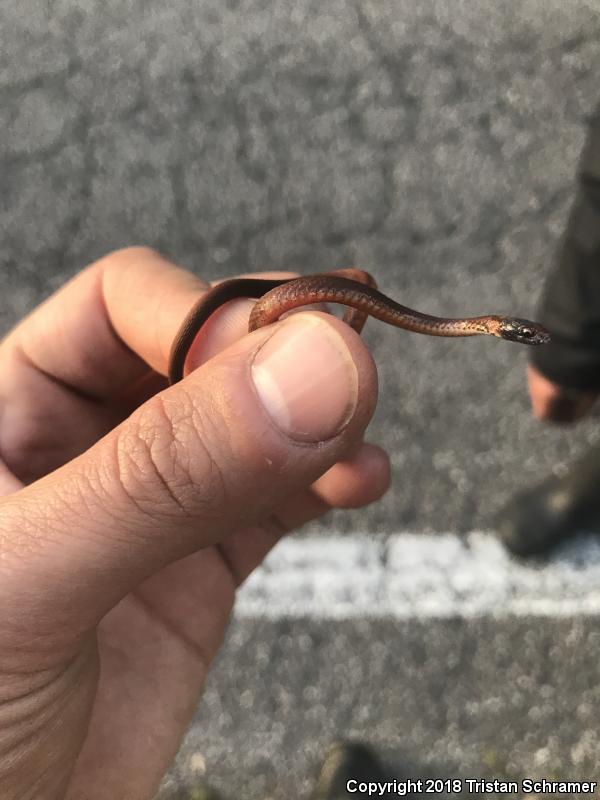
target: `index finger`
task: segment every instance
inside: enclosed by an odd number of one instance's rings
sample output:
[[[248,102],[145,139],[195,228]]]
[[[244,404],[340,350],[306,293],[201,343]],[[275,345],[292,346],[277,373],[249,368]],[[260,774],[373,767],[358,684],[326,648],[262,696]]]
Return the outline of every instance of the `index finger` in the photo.
[[[184,317],[201,292],[211,287],[195,275],[173,264],[149,248],[135,247],[115,252],[99,260],[79,274],[35,310],[11,331],[0,346],[0,359],[13,358],[20,359],[55,381],[95,399],[101,399],[117,395],[152,370],[165,375],[171,343]]]

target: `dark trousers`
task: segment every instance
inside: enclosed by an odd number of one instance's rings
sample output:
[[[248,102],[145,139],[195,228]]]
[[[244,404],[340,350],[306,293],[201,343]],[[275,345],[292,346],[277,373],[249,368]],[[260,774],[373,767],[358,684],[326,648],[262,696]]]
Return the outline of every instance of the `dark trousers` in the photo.
[[[552,343],[531,352],[531,361],[547,378],[564,387],[583,390],[600,390],[600,105],[589,123],[588,134],[577,172],[577,193],[553,268],[546,281],[539,312],[539,321],[547,327],[552,336]]]

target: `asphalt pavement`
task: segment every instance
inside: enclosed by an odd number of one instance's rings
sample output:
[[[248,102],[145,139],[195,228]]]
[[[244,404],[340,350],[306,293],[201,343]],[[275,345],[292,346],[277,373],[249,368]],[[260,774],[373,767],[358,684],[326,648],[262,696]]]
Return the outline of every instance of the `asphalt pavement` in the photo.
[[[503,313],[532,317],[568,215],[586,119],[595,109],[600,51],[600,4],[595,0],[362,1],[204,0],[166,4],[152,0],[26,0],[0,6],[0,327],[5,330],[85,265],[117,247],[145,243],[206,278],[267,269],[293,269],[306,274],[356,264],[376,274],[382,289],[406,305],[446,316]],[[561,606],[562,583],[551,611],[535,604],[538,583],[519,607],[478,604],[476,588],[448,588],[451,615],[422,610],[437,581],[415,582],[409,605],[380,604],[377,583],[365,589],[367,596],[336,616],[316,583],[305,595],[305,608],[279,602],[270,616],[254,603],[262,583],[245,595],[177,763],[163,785],[161,799],[173,800],[205,778],[236,800],[308,798],[318,761],[336,736],[355,736],[375,744],[395,775],[595,778],[600,762],[595,725],[600,709],[597,669],[600,641],[595,569],[581,569],[586,603]],[[495,514],[515,491],[561,469],[600,436],[598,420],[590,419],[573,431],[545,428],[530,417],[524,379],[525,349],[488,338],[452,341],[407,334],[369,320],[365,334],[380,371],[380,401],[368,437],[390,449],[394,486],[383,500],[364,510],[335,513],[304,531],[309,571],[319,562],[318,540],[333,535],[343,554],[344,535],[382,545],[405,535],[426,535],[417,558],[426,574],[436,535],[455,537],[467,555],[477,536],[489,537]],[[593,556],[595,541],[582,538],[577,551],[584,566]],[[283,551],[294,575],[308,574],[292,551]],[[554,562],[531,568],[552,576],[567,556],[559,554]],[[482,567],[462,554],[461,573],[468,577]],[[473,608],[453,602],[468,593]]]

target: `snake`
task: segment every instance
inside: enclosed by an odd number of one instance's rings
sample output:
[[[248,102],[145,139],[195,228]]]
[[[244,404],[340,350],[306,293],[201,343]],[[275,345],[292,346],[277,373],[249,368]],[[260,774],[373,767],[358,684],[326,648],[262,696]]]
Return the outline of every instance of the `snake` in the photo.
[[[550,342],[550,334],[541,324],[524,319],[499,315],[453,318],[433,316],[402,305],[379,291],[375,280],[370,273],[352,267],[319,274],[284,279],[240,278],[229,279],[217,284],[202,295],[187,314],[173,340],[168,363],[169,384],[174,385],[183,378],[186,359],[192,345],[204,324],[217,309],[229,301],[239,298],[251,298],[258,299],[249,316],[248,333],[278,321],[282,315],[293,309],[317,303],[332,303],[347,306],[343,320],[359,334],[369,316],[396,327],[425,335],[443,337],[465,337],[477,335],[487,335],[527,345],[542,345]]]

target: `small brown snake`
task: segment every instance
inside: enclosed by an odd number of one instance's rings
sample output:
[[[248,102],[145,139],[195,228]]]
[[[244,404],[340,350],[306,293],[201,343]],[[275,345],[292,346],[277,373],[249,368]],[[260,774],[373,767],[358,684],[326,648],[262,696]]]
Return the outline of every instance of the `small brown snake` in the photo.
[[[377,290],[375,281],[370,274],[358,269],[344,269],[310,276],[288,279],[271,279],[246,278],[226,280],[207,291],[191,309],[177,333],[170,352],[168,373],[170,384],[175,384],[183,378],[185,362],[190,348],[202,326],[213,312],[228,301],[238,298],[260,298],[251,312],[248,328],[250,332],[276,321],[285,313],[295,308],[310,304],[326,302],[343,304],[349,307],[344,316],[343,320],[359,333],[369,315],[389,324],[414,332],[435,336],[462,337],[482,334],[530,345],[546,344],[550,339],[548,332],[537,323],[522,319],[493,315],[454,319],[431,316],[401,305]]]

